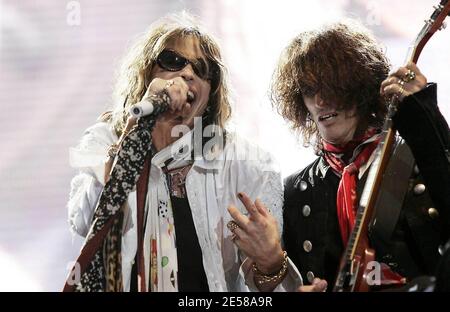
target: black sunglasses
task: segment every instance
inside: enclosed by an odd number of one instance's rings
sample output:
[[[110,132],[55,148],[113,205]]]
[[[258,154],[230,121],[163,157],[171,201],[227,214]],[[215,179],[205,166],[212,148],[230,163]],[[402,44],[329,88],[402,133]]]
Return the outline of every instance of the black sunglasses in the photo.
[[[219,74],[219,70],[218,65],[210,61],[207,63],[204,59],[200,58],[192,61],[180,55],[174,51],[165,49],[159,54],[157,58],[157,64],[162,68],[169,71],[180,71],[190,63],[196,75],[200,78],[204,80],[210,80],[212,81],[217,79]]]

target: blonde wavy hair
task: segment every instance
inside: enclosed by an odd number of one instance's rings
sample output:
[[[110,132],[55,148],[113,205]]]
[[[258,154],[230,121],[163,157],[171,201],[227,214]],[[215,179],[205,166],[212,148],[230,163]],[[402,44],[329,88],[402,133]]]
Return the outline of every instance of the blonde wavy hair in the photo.
[[[205,119],[204,126],[213,123],[223,128],[231,113],[228,82],[226,70],[223,64],[219,46],[216,40],[202,28],[197,20],[191,14],[184,12],[175,14],[171,14],[157,21],[151,25],[148,31],[138,38],[124,58],[120,67],[113,93],[114,109],[102,115],[101,119],[112,123],[118,135],[123,131],[130,106],[140,102],[145,93],[147,88],[151,81],[151,72],[156,63],[158,55],[163,51],[170,42],[193,36],[198,40],[201,49],[207,60],[216,66],[218,70],[216,79],[211,80],[211,89]]]

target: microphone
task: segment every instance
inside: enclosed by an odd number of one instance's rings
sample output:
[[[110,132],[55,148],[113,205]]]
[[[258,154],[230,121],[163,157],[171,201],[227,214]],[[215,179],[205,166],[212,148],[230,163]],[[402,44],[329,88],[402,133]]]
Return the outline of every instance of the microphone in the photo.
[[[154,105],[150,102],[145,99],[140,102],[130,107],[129,112],[133,117],[137,118],[149,115],[154,111]],[[194,99],[194,95],[192,91],[188,91],[187,96],[187,101],[191,103]]]
[[[129,112],[133,117],[137,118],[149,115],[154,111],[154,107],[152,103],[146,100],[142,100],[142,101],[130,107]]]

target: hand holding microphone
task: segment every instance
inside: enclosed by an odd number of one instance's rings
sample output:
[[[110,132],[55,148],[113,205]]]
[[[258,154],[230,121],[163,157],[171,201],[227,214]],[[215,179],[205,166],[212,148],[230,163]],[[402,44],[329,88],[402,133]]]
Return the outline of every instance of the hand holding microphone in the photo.
[[[132,116],[136,118],[137,118],[149,115],[154,111],[154,105],[147,99],[145,99],[135,105],[131,106],[129,111]],[[188,102],[189,102],[193,101],[194,97],[193,93],[190,91],[188,91],[187,96]]]
[[[172,80],[167,80],[156,78],[152,81],[142,101],[132,106],[129,111],[132,116],[137,118],[152,114],[154,110],[154,103],[150,99],[152,94],[160,94],[163,92],[168,95],[170,102],[169,104],[170,110],[174,111],[181,110],[190,105],[189,103],[193,101],[195,96],[193,92],[190,91],[185,81],[180,76]]]
[[[190,103],[194,101],[195,97],[194,93],[190,91],[186,83],[180,76],[172,80],[166,80],[158,78],[153,79],[144,96],[142,101],[130,107],[129,110],[130,115],[127,120],[125,127],[117,143],[112,145],[117,155],[122,142],[128,134],[137,124],[138,118],[150,115],[150,114],[154,113],[152,120],[155,121],[157,117],[165,112],[169,109],[173,111],[184,109],[186,107],[190,107]],[[107,162],[105,164],[105,175],[104,179],[105,183],[109,180],[110,172],[112,168],[115,157],[109,157]]]

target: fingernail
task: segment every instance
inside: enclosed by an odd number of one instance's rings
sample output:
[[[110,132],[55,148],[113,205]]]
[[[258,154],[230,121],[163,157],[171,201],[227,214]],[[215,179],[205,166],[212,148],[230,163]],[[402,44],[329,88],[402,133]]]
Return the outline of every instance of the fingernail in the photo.
[[[239,198],[242,198],[243,196],[243,194],[242,193],[238,193]]]

